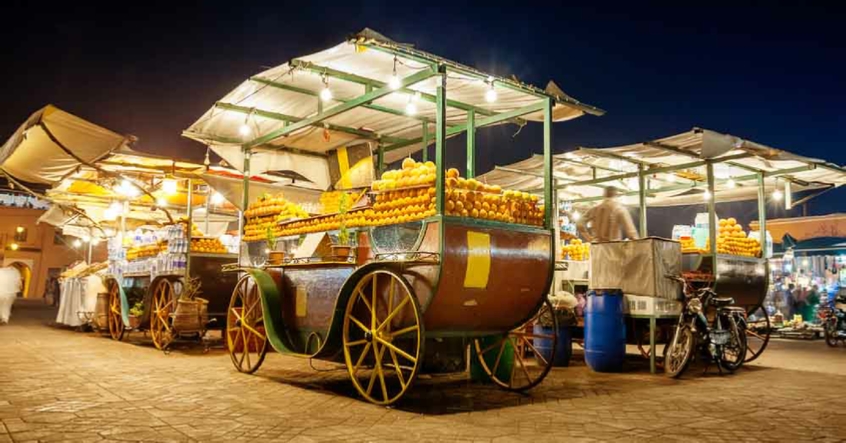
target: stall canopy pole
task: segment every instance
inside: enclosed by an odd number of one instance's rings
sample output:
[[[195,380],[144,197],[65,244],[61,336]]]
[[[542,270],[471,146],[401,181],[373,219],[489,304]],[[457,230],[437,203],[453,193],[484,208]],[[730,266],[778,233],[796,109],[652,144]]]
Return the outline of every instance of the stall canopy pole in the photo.
[[[188,246],[186,256],[186,273],[188,272],[187,270],[190,269],[191,261],[191,243],[193,228],[193,181],[188,178],[187,193],[187,240]]]
[[[717,250],[717,223],[715,205],[716,207],[715,188],[715,181],[713,164],[709,161],[706,166],[707,174],[707,185],[710,196],[708,199],[709,227],[710,253],[714,256],[716,256]]]
[[[467,113],[467,136],[466,168],[466,178],[475,178],[475,157],[476,139],[475,116],[475,111],[471,109]]]
[[[545,226],[547,229],[551,228],[553,221],[553,210],[554,208],[552,195],[553,189],[552,136],[552,116],[553,102],[551,98],[545,98],[543,109],[544,114],[543,125],[544,168],[544,210]]]
[[[239,236],[243,236],[246,221],[244,215],[249,203],[249,192],[250,176],[251,174],[250,169],[251,149],[245,146],[244,151],[242,191],[242,200],[241,208],[239,212]],[[244,248],[239,246],[239,264],[242,263],[242,252]],[[239,244],[244,245],[243,238]]]
[[[384,159],[384,146],[380,144],[377,150],[377,174],[380,178],[385,168]]]
[[[205,203],[205,210],[204,231],[205,235],[209,235],[210,211],[210,204],[213,191],[210,186],[207,186],[207,190]]]
[[[646,196],[647,198],[646,179],[644,170],[645,168],[643,164],[638,164],[638,178],[639,200],[639,219],[640,237],[644,238],[648,236],[647,223],[647,203]]]
[[[764,172],[757,172],[758,192],[758,208],[759,224],[760,242],[762,254],[762,257],[766,258],[768,253],[767,247],[766,234],[767,230],[766,223],[766,204],[765,187]]]
[[[424,121],[422,124],[422,144],[423,148],[422,157],[423,162],[428,161],[428,149],[429,141],[428,122]]]
[[[444,196],[445,180],[445,154],[446,128],[446,71],[445,66],[441,66],[437,69],[439,74],[436,95],[436,148],[435,152],[436,156],[437,172],[436,180],[437,212],[440,216],[443,214],[445,195]]]

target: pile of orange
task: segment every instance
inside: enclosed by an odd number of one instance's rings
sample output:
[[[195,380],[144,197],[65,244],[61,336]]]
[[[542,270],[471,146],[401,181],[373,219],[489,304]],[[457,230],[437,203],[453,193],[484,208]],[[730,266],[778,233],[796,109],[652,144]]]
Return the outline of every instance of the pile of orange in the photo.
[[[590,244],[581,242],[583,241],[577,238],[572,240],[569,244],[562,246],[562,257],[566,259],[579,261],[588,260],[590,256]]]
[[[516,223],[543,226],[544,206],[538,204],[538,197],[524,192],[503,190],[497,185],[488,185],[473,179],[465,179],[460,177],[457,169],[452,168],[447,171],[445,215],[477,218],[512,223]]]
[[[721,254],[726,254],[753,257],[759,257],[761,253],[761,247],[759,241],[748,237],[747,234],[734,218],[728,218],[719,220],[717,244],[717,252]],[[710,251],[710,244],[708,244],[705,249]]]
[[[372,213],[369,217],[369,225],[381,225],[410,222],[422,219],[436,214],[435,206],[436,200],[434,186],[410,189],[388,191],[376,195]]]
[[[279,223],[288,220],[309,217],[308,213],[298,205],[285,199],[281,193],[271,196],[267,194],[263,195],[260,199],[250,205],[244,213],[246,220],[244,228],[244,241],[259,241],[267,238],[267,231],[269,227],[273,232],[274,236],[279,237],[283,235]]]
[[[191,240],[190,252],[195,253],[205,253],[224,254],[228,252],[219,239],[201,238],[195,238]]]
[[[703,250],[696,247],[695,241],[692,237],[684,236],[679,239],[681,246],[681,253],[702,253],[707,252],[707,250]]]
[[[366,190],[360,192],[332,191],[323,192],[319,198],[320,208],[320,214],[325,215],[334,214],[339,212],[340,205],[342,196],[346,195],[347,199],[347,206],[348,208],[355,204],[364,194]]]
[[[155,244],[146,245],[133,247],[128,249],[126,255],[128,261],[132,261],[157,256],[161,252],[167,249],[167,242],[163,241]]]
[[[372,182],[372,191],[387,191],[404,188],[424,186],[433,186],[436,180],[436,167],[434,163],[430,161],[418,163],[413,158],[405,158],[402,163],[402,169],[398,170],[390,170],[383,173],[381,179]]]
[[[285,224],[279,225],[277,237],[282,237],[337,230],[339,229],[343,220],[346,228],[356,228],[370,225],[369,219],[372,215],[374,211],[371,209],[356,209],[348,212],[342,215],[338,214],[314,217],[306,219],[293,221]]]

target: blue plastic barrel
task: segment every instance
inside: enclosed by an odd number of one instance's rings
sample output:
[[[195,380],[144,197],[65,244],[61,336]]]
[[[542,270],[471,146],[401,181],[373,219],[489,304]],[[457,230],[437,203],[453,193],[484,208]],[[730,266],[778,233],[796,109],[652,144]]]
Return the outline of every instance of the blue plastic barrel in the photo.
[[[558,335],[554,358],[552,358],[552,365],[558,367],[564,367],[569,366],[569,362],[572,354],[572,339],[571,328],[568,326],[560,326],[558,329]],[[533,340],[533,345],[545,360],[549,361],[552,356],[552,339],[536,337]],[[534,334],[543,335],[552,335],[553,328],[535,324],[533,328]]]
[[[585,311],[585,335],[584,339],[585,349],[585,361],[595,372],[618,372],[622,370],[626,347],[625,326],[623,316],[623,296],[620,289],[598,289],[589,291]]]

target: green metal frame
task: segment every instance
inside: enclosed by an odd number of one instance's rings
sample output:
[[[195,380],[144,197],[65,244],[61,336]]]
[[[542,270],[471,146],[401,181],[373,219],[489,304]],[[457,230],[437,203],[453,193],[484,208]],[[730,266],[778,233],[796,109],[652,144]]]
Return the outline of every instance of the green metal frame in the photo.
[[[475,178],[475,158],[476,138],[475,115],[475,111],[471,110],[467,114],[467,121],[466,128],[467,126],[466,141],[467,145],[466,160],[466,178]]]

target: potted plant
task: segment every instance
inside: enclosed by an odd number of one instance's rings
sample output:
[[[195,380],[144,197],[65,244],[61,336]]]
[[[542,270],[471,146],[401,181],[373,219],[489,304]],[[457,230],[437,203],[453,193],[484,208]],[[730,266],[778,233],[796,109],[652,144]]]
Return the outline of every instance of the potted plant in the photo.
[[[284,251],[277,251],[275,250],[277,242],[275,235],[272,228],[268,227],[266,231],[266,237],[268,257],[268,263],[271,265],[280,265],[283,263],[285,254]]]
[[[129,321],[131,329],[137,329],[140,325],[141,317],[144,311],[144,306],[143,301],[137,301],[129,311]]]
[[[339,202],[339,208],[338,212],[340,221],[337,239],[337,243],[331,245],[334,256],[343,257],[349,257],[351,250],[350,239],[350,235],[346,225],[346,215],[348,208],[348,197],[346,193],[342,193]]]

